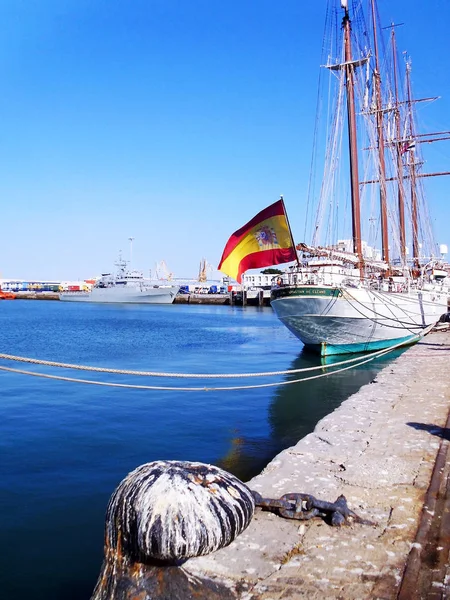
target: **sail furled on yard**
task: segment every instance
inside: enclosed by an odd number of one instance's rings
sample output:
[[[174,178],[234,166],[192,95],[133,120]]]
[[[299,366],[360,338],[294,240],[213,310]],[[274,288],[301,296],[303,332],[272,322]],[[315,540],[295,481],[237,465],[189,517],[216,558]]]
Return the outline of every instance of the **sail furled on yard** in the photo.
[[[218,269],[240,283],[242,279],[242,274],[249,269],[265,267],[297,260],[297,256],[287,218],[283,200],[281,199],[260,212],[242,227],[231,235],[225,247]]]

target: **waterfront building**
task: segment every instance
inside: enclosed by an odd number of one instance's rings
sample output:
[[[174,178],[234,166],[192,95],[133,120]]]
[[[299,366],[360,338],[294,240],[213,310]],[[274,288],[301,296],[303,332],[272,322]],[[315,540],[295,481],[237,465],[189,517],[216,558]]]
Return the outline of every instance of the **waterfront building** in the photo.
[[[0,279],[0,288],[4,291],[17,292],[58,292],[62,290],[85,290],[89,291],[95,281],[91,279],[87,280],[68,281],[50,280],[39,280],[35,279],[31,280],[27,280],[17,278],[13,279]]]

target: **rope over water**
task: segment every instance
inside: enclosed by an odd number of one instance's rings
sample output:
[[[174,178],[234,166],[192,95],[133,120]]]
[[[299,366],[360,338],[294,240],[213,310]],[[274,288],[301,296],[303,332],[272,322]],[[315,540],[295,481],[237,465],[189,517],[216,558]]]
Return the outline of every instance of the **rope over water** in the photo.
[[[138,376],[194,379],[231,378],[243,378],[275,376],[296,374],[327,369],[335,369],[318,375],[279,382],[239,386],[211,387],[156,386],[148,385],[128,384],[89,380],[48,374],[0,366],[0,370],[20,374],[56,380],[111,387],[147,390],[182,391],[215,391],[240,390],[273,387],[307,381],[324,377],[360,366],[412,342],[408,339],[408,342],[400,342],[382,350],[367,354],[363,359],[356,357],[328,365],[320,365],[315,367],[267,372],[225,374],[171,373],[104,368],[42,360],[0,353],[0,359],[54,367],[105,373]],[[348,365],[340,369],[335,368],[343,365]],[[422,336],[416,335],[418,339]]]

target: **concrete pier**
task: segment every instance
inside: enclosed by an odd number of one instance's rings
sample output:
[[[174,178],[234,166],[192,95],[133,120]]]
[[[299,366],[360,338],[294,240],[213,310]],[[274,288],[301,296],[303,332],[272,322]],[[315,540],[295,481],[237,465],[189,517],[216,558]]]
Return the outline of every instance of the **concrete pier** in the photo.
[[[174,304],[197,304],[220,305],[230,305],[230,294],[200,294],[190,293],[188,294],[178,294],[174,300]]]
[[[318,423],[314,432],[274,458],[262,473],[246,484],[264,497],[279,498],[285,493],[304,492],[324,500],[334,501],[340,494],[345,494],[350,508],[363,517],[377,523],[373,526],[358,524],[334,528],[319,519],[306,522],[283,519],[275,514],[258,509],[248,529],[229,546],[210,555],[189,560],[184,568],[193,575],[226,584],[239,600],[334,599],[352,600],[379,599],[450,598],[450,571],[448,564],[450,541],[450,494],[447,488],[448,465],[450,389],[450,332],[430,333],[421,343],[410,348],[377,375],[376,379],[347,400],[336,410]]]

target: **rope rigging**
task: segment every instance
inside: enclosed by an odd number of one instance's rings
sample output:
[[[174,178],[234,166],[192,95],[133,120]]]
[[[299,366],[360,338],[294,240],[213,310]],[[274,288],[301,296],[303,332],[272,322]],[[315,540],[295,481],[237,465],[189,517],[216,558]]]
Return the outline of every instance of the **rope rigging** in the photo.
[[[365,305],[361,302],[346,289],[344,298],[349,302],[349,298],[353,302],[352,306],[362,317],[375,323],[381,322],[384,320],[389,320],[389,327],[392,329],[398,329],[407,330],[413,333],[413,329],[422,331],[424,333],[431,329],[432,326],[425,327],[421,324],[419,324],[409,321],[403,321],[396,317],[385,297],[373,290],[371,291],[375,297],[384,302],[387,309],[391,312],[392,316],[379,313],[373,308],[369,309],[371,315],[375,315],[372,317],[356,307],[356,304],[366,309]],[[409,313],[403,307],[396,305],[407,318]],[[392,322],[396,322],[397,326],[392,324]],[[412,310],[410,314],[415,314]]]

